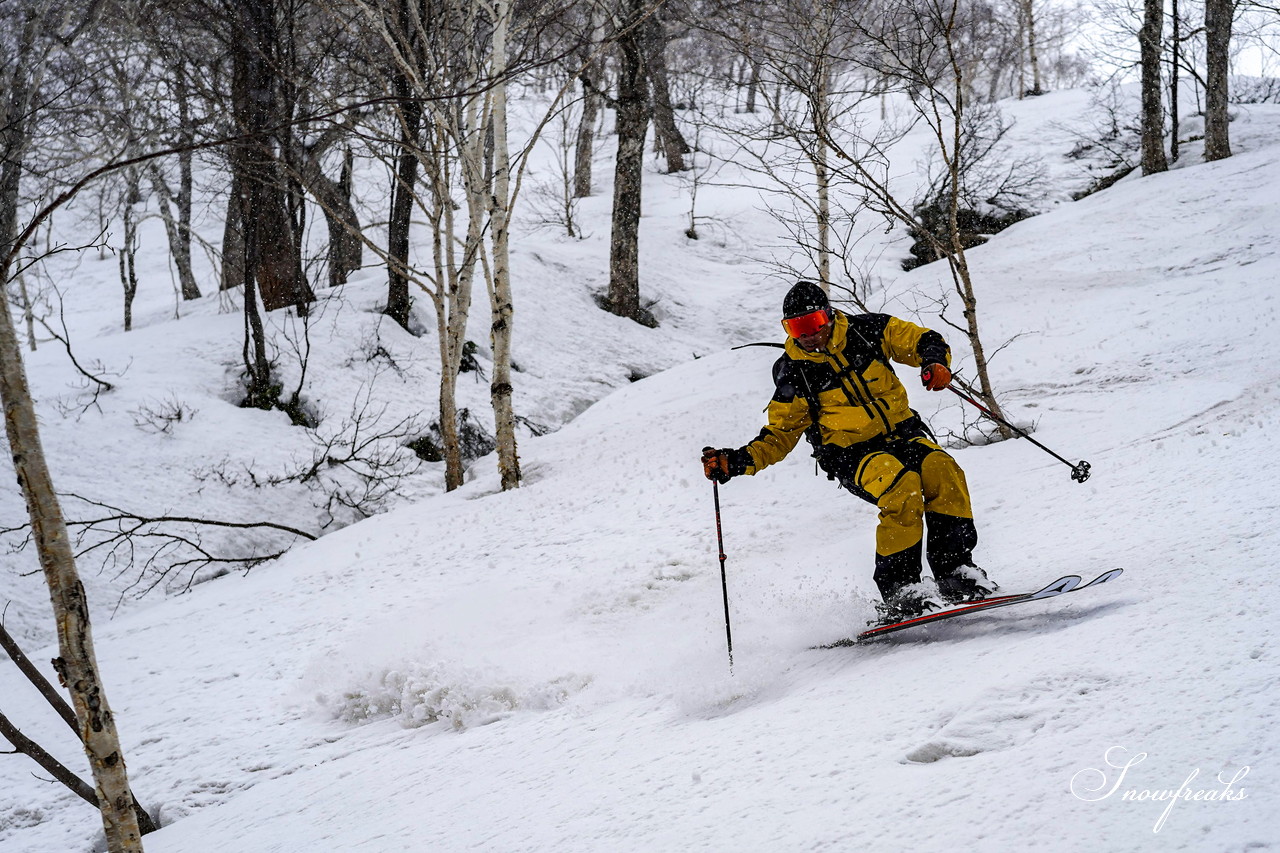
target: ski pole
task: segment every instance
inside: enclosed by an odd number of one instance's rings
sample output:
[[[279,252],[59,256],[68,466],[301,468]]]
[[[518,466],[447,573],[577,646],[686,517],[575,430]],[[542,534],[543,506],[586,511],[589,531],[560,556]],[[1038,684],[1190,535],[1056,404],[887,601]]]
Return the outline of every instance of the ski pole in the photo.
[[[1071,469],[1071,476],[1074,481],[1082,483],[1090,476],[1090,463],[1082,459],[1077,465],[1072,463],[1037,440],[1031,437],[1028,433],[998,416],[967,394],[948,384],[947,389],[975,407],[992,420],[1010,429],[1020,437],[1026,439],[1039,448],[1065,464]],[[922,374],[922,378],[927,384],[932,373],[926,370]]]
[[[718,548],[723,597],[727,644],[730,673],[732,674],[733,668],[732,638],[727,588],[727,578],[725,568],[726,555],[724,549],[721,520],[721,515],[718,488],[718,482],[713,481],[713,490]]]

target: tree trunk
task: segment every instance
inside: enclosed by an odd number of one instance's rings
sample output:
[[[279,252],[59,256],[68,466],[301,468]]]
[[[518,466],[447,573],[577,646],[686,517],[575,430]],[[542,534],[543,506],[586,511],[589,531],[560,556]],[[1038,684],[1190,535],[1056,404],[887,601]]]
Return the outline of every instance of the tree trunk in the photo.
[[[5,62],[11,66],[8,78],[0,81],[5,86],[0,91],[0,107],[4,108],[0,115],[0,260],[8,256],[18,235],[17,221],[22,167],[29,143],[27,119],[31,104],[30,70],[25,64],[30,60],[39,24],[36,13],[30,10],[26,13],[23,30],[19,36],[17,55]],[[0,280],[5,290],[0,291],[0,298],[7,298],[8,275]]]
[[[55,666],[71,693],[78,729],[93,775],[109,853],[140,853],[142,846],[122,752],[109,704],[98,672],[85,593],[77,573],[66,527],[41,444],[36,413],[6,292],[13,267],[10,255],[16,242],[20,179],[23,161],[29,138],[31,59],[41,18],[28,10],[11,65],[0,129],[0,257],[0,326],[0,396],[10,454],[30,518],[32,535],[50,594],[59,645]]]
[[[408,254],[421,146],[422,122],[422,102],[412,98],[412,82],[404,65],[421,68],[420,53],[422,46],[409,0],[399,0],[396,9],[396,29],[401,56],[393,63],[392,88],[396,101],[393,114],[399,122],[399,141],[396,156],[396,172],[392,179],[392,195],[387,233],[387,315],[408,331],[412,301],[408,292]]]
[[[1170,161],[1176,163],[1179,156],[1179,81],[1181,54],[1181,32],[1179,8],[1179,0],[1171,0],[1171,50],[1172,54],[1170,68]]]
[[[1205,0],[1206,59],[1205,132],[1204,160],[1209,161],[1219,160],[1230,156],[1228,101],[1229,90],[1230,46],[1232,32],[1234,5],[1233,0]]]
[[[37,351],[38,343],[35,328],[34,307],[27,287],[24,273],[20,273],[16,276],[20,302],[23,312],[23,316],[29,349],[33,352]],[[0,238],[0,253],[4,252],[5,241]]]
[[[191,262],[190,219],[190,204],[188,199],[185,212],[186,224],[182,223],[183,213],[180,205],[178,216],[174,217],[174,197],[159,166],[153,160],[148,169],[151,184],[158,198],[160,215],[164,224],[172,258],[178,273],[180,291],[184,300],[199,299],[201,294],[195,280]]]
[[[287,185],[275,151],[272,133],[278,117],[274,74],[277,40],[273,0],[234,0],[232,107],[237,129],[251,138],[231,146],[231,164],[239,186],[239,220],[244,239],[243,302],[245,317],[244,361],[246,369],[246,396],[241,406],[268,409],[279,403],[279,387],[273,383],[271,365],[266,352],[265,332],[258,306],[259,291],[266,311],[293,305],[303,308],[314,297],[303,275],[286,199]]]
[[[617,147],[612,222],[609,289],[606,308],[611,312],[651,327],[657,324],[640,304],[638,258],[639,225],[641,214],[644,145],[648,123],[647,93],[639,34],[635,26],[643,8],[642,0],[625,0],[621,25],[625,32],[617,38],[621,54],[619,66],[616,105]]]
[[[761,64],[759,60],[753,57],[748,57],[750,72],[744,109],[746,113],[754,114],[756,110],[756,105],[757,93],[761,77]]]
[[[393,84],[397,100],[396,111],[400,126],[400,137],[391,194],[388,230],[388,298],[385,313],[405,329],[409,329],[411,304],[408,272],[411,223],[419,163],[418,155],[422,120],[422,103],[411,97],[411,84],[405,71],[396,69]],[[402,0],[399,9],[400,28],[409,34],[409,49],[416,48],[416,30],[410,22],[408,0]],[[409,61],[413,57],[405,57],[401,61]]]
[[[669,78],[665,55],[667,41],[664,28],[656,12],[648,15],[641,28],[641,41],[644,51],[644,61],[651,90],[655,134],[662,148],[667,165],[668,174],[686,170],[684,156],[692,151],[678,128],[670,95]]]
[[[0,713],[0,734],[7,738],[17,751],[28,756],[55,778],[95,808],[101,809],[94,787],[87,784],[36,743],[24,735]],[[18,668],[79,739],[80,729],[74,710],[56,689],[32,663],[0,623],[0,645]],[[134,797],[133,808],[142,836],[155,831],[158,827]]]
[[[499,472],[503,491],[520,486],[521,475],[517,447],[511,378],[511,353],[513,305],[510,281],[509,243],[510,167],[507,133],[506,87],[508,36],[510,9],[507,0],[494,0],[494,18],[492,79],[497,81],[492,92],[493,104],[492,114],[494,162],[490,216],[493,269],[491,340],[494,360],[491,381],[491,400],[494,413]]]
[[[474,277],[483,252],[486,220],[490,213],[492,187],[485,168],[487,112],[481,109],[481,98],[473,97],[462,112],[462,124],[456,140],[467,204],[467,227],[461,263],[455,263],[454,221],[449,187],[451,182],[449,167],[451,157],[446,134],[438,130],[433,153],[438,167],[433,170],[433,196],[443,228],[437,222],[433,231],[438,287],[436,298],[440,332],[441,366],[440,421],[446,467],[446,490],[455,489],[463,484],[463,463],[456,396],[456,388],[466,341],[466,328],[471,307]]]
[[[1026,4],[1021,2],[1018,6],[1017,23],[1017,37],[1018,51],[1016,73],[1012,80],[1016,85],[1016,96],[1020,101],[1026,97],[1026,68],[1027,62],[1025,58],[1026,36]]]
[[[955,22],[956,0],[952,0],[951,15],[944,27],[952,84],[949,101],[952,106],[948,126],[941,120],[936,128],[941,152],[949,172],[948,213],[948,229],[949,251],[947,257],[955,288],[962,301],[967,335],[973,353],[980,386],[980,395],[990,412],[1000,419],[1005,420],[989,377],[988,364],[979,328],[976,295],[967,261],[959,220],[961,188],[967,165],[963,145],[966,101],[964,75],[957,59],[955,44]],[[1005,440],[1015,437],[1013,431],[997,420],[997,432]],[[931,99],[936,106],[941,91],[934,87]],[[950,131],[950,151],[945,140],[946,129]]]
[[[592,194],[592,170],[595,141],[595,124],[598,119],[601,102],[600,96],[584,87],[583,107],[580,119],[575,150],[575,157],[573,194],[575,198],[586,198]]]
[[[1141,165],[1143,175],[1166,171],[1168,164],[1164,149],[1164,115],[1162,99],[1161,68],[1163,13],[1163,0],[1144,0],[1144,19],[1139,34],[1141,65]]]
[[[595,127],[603,101],[604,72],[602,59],[598,58],[586,65],[580,75],[583,87],[583,103],[575,150],[574,181],[574,198],[588,198],[592,191],[592,169],[595,144]],[[596,7],[591,6],[592,41],[586,50],[596,51],[603,42],[603,19]]]
[[[135,170],[130,169],[127,179],[129,188],[122,213],[123,221],[123,244],[118,252],[120,278],[124,297],[124,332],[132,331],[132,308],[138,285],[136,271],[137,228],[133,206],[137,198],[136,188],[140,180]]]
[[[233,114],[239,130],[253,137],[232,147],[232,168],[247,186],[247,205],[242,208],[246,245],[254,248],[246,253],[246,278],[252,277],[261,293],[264,309],[270,311],[289,306],[304,306],[315,298],[302,270],[298,239],[288,205],[289,187],[272,138],[279,121],[280,109],[276,96],[275,66],[280,53],[274,0],[235,0],[236,22],[233,43]]]
[[[964,307],[963,314],[966,321],[967,336],[974,356],[975,366],[979,381],[979,389],[982,400],[986,406],[995,416],[1007,420],[997,400],[989,374],[988,363],[979,329],[976,296],[963,248],[957,240],[954,244],[958,249],[947,257],[952,268],[955,285]],[[996,422],[997,432],[1005,439],[1013,438],[1015,433],[1002,423]]]
[[[320,159],[323,152],[318,146],[308,150],[299,145],[295,151],[298,168],[298,176],[306,190],[316,199],[325,218],[328,234],[328,282],[331,287],[346,284],[350,272],[360,269],[363,264],[363,245],[360,234],[361,229],[358,217],[351,203],[350,186],[351,152],[346,153],[340,178],[335,181],[324,174]]]
[[[112,853],[141,852],[140,831],[114,720],[97,668],[86,596],[76,570],[71,544],[40,440],[38,425],[8,299],[0,299],[0,400],[3,404],[6,434],[20,488],[25,499],[40,563],[49,589],[60,649],[55,665],[64,684],[69,688],[80,734],[96,785],[95,794],[102,814],[108,849]],[[21,153],[25,146],[27,109],[11,112],[4,130],[5,167],[21,168]],[[0,233],[1,248],[11,248],[16,234],[17,180],[0,185],[0,223],[14,223]],[[11,83],[11,97],[25,88],[25,69],[19,57]],[[8,285],[11,266],[0,265],[0,284]]]
[[[64,683],[70,690],[81,737],[92,771],[109,851],[142,851],[139,828],[120,743],[96,661],[86,596],[77,572],[66,526],[43,452],[20,349],[7,300],[0,300],[4,303],[0,315],[0,397],[3,401],[6,432],[20,487],[23,492],[40,561],[49,589],[58,634],[59,658],[54,662]],[[8,268],[0,271],[0,278],[8,279]]]
[[[244,231],[243,308],[245,323],[245,336],[242,353],[247,379],[246,396],[241,405],[247,408],[271,409],[278,403],[279,391],[272,381],[271,364],[267,355],[265,330],[258,307],[258,296],[255,276],[253,272],[256,266],[260,233],[256,228],[246,227]],[[248,218],[245,211],[253,209],[254,196],[253,183],[244,181],[240,197],[240,220],[245,223]]]
[[[184,300],[200,299],[201,294],[194,277],[191,266],[193,190],[193,151],[187,150],[178,154],[179,172],[179,185],[175,200],[178,210],[176,247],[173,248],[175,263],[178,269],[182,296]],[[178,68],[177,100],[181,141],[189,145],[195,143],[195,131],[190,114],[189,91],[185,62],[180,62]]]
[[[245,236],[241,214],[242,201],[241,196],[242,181],[233,169],[225,219],[221,253],[220,290],[229,290],[243,285],[245,277]]]
[[[819,57],[819,67],[816,74],[817,86],[814,96],[815,147],[813,159],[817,196],[818,276],[823,283],[830,282],[830,176],[828,160],[828,147],[825,140],[825,135],[828,104],[829,78],[828,65]]]
[[[1032,87],[1030,94],[1039,95],[1044,93],[1041,81],[1041,75],[1038,57],[1038,48],[1035,24],[1035,13],[1033,0],[1024,0],[1026,21],[1026,31],[1028,60],[1031,67],[1032,77]]]

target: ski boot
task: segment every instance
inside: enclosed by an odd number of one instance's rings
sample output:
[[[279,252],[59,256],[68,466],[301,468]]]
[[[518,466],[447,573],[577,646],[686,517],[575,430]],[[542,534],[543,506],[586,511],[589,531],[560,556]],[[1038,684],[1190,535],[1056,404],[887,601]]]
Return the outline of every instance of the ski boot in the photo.
[[[984,570],[971,564],[963,564],[958,566],[947,575],[937,577],[939,593],[948,606],[983,600],[999,589],[998,585],[988,577]]]
[[[917,583],[904,586],[885,598],[883,602],[876,604],[877,619],[867,624],[874,625],[883,625],[905,621],[939,609],[943,606],[937,594],[930,585],[923,583]]]

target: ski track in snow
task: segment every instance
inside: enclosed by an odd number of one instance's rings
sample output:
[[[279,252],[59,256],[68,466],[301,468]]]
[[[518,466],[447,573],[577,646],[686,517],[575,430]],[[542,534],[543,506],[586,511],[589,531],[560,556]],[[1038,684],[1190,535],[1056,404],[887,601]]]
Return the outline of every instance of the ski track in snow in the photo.
[[[775,304],[784,288],[742,262],[770,226],[740,191],[702,192],[736,216],[741,244],[681,239],[679,185],[661,182],[646,209],[645,266],[663,295],[663,339],[603,316],[579,343],[567,318],[590,313],[604,230],[581,245],[531,237],[516,247],[515,266],[549,297],[518,302],[526,410],[568,426],[521,446],[526,487],[501,494],[491,460],[476,464],[465,487],[445,496],[428,482],[418,502],[345,528],[261,567],[111,613],[96,599],[98,652],[140,800],[161,807],[165,829],[145,839],[147,851],[639,850],[1234,851],[1280,847],[1274,616],[1279,464],[1273,447],[1280,369],[1266,354],[1278,335],[1280,109],[1253,107],[1233,127],[1236,157],[1138,180],[1021,223],[971,254],[989,341],[1014,339],[992,366],[1010,412],[1053,449],[1094,465],[1087,484],[1025,441],[956,450],[972,487],[980,529],[979,560],[1008,591],[1032,590],[1057,576],[1126,568],[1115,585],[903,632],[870,646],[814,652],[809,646],[848,635],[871,615],[874,510],[816,476],[801,447],[785,464],[721,488],[736,667],[728,674],[710,491],[695,461],[703,444],[740,445],[761,427],[774,352],[727,345],[776,337]],[[229,368],[207,355],[235,322],[210,303],[183,324],[183,374],[166,374],[167,360],[138,358],[123,402],[105,402],[99,430],[48,422],[51,456],[67,460],[78,445],[144,466],[127,410],[166,387],[201,387],[210,402],[172,443],[150,442],[146,463],[180,467],[219,431],[261,442],[263,461],[283,459],[289,426],[216,406]],[[0,759],[0,847],[4,853],[89,850],[101,834],[93,811],[60,788],[33,778],[23,757]],[[12,667],[0,667],[0,708],[76,770],[85,763]],[[1211,789],[1246,765],[1242,800],[1175,802],[1159,832],[1152,831],[1168,803],[1122,799],[1123,791],[1175,789],[1197,769],[1192,788]],[[1071,785],[1101,767],[1110,747],[1144,754],[1114,795],[1089,803]],[[1083,102],[1075,92],[1018,103],[1020,138],[1044,147],[1043,128]],[[886,305],[900,312],[943,274],[927,266],[893,282]],[[940,427],[959,429],[958,404],[910,385],[913,401]],[[431,383],[410,342],[383,328],[410,386]],[[158,300],[135,336],[162,350],[174,333]],[[6,579],[5,595],[41,618],[39,578]],[[184,498],[120,466],[136,495],[170,507]],[[67,375],[51,354],[32,360],[36,386],[60,389]],[[252,516],[252,499],[208,489],[213,508]],[[332,335],[368,334],[377,317],[336,320]],[[379,286],[372,274],[346,298],[368,311]],[[119,362],[114,332],[84,345]],[[93,577],[90,594],[100,597],[125,582]],[[330,400],[358,384],[336,370]],[[566,357],[581,357],[579,372],[562,382]],[[607,195],[587,201],[588,216],[607,210]],[[463,393],[483,410],[483,383]],[[628,370],[655,376],[627,385]],[[28,648],[38,663],[54,651]]]

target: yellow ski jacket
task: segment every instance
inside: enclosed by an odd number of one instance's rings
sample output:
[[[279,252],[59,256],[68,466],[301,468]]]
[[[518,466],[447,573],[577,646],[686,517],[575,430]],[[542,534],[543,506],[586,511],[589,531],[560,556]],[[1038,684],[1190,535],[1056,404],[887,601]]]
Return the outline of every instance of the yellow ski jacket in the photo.
[[[767,408],[768,422],[757,437],[736,453],[745,474],[753,474],[783,459],[808,430],[817,451],[830,444],[844,449],[891,433],[900,425],[917,415],[909,406],[907,392],[889,364],[890,359],[915,368],[934,363],[950,366],[950,349],[939,333],[886,314],[849,315],[836,310],[835,324],[826,350],[807,353],[789,338],[783,355],[774,365],[775,392]]]

